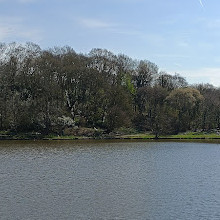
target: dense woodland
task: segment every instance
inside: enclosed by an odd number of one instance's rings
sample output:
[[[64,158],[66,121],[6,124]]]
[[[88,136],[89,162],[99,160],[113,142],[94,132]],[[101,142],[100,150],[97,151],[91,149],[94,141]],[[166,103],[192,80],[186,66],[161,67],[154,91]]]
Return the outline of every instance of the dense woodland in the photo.
[[[208,84],[189,85],[184,78],[177,74],[171,75],[165,72],[160,72],[157,65],[147,60],[134,60],[123,54],[116,55],[106,49],[92,49],[87,55],[77,53],[68,46],[60,48],[56,47],[43,51],[39,46],[33,43],[27,43],[23,45],[15,43],[6,44],[2,43],[0,47],[0,130],[15,132],[38,132],[44,134],[53,133],[62,134],[66,128],[83,127],[101,129],[108,133],[121,128],[131,128],[141,132],[149,131],[158,136],[162,134],[175,134],[189,130],[211,130],[220,128],[220,89]]]

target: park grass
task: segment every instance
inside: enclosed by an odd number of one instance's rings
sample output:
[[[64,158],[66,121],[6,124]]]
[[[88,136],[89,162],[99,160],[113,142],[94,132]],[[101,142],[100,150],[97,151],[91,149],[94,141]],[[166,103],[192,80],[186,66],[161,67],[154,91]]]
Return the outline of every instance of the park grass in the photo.
[[[220,135],[215,133],[210,133],[208,134],[204,133],[188,132],[190,133],[183,134],[171,135],[167,136],[163,136],[161,137],[168,138],[172,138],[187,139],[217,139],[219,138],[220,140]]]
[[[78,140],[83,139],[87,139],[89,138],[85,136],[81,136],[67,135],[60,136],[52,135],[48,135],[44,137],[43,140]]]
[[[79,136],[71,135],[64,135],[60,136],[55,134],[46,135],[46,136],[34,134],[35,133],[28,133],[10,134],[7,132],[2,131],[1,133],[0,131],[0,140],[31,140],[35,139],[44,140],[76,140],[97,139],[115,139],[136,140],[140,139],[145,140],[152,140],[156,139],[154,134],[150,133],[138,133],[138,132],[127,134],[122,134],[100,135],[95,136],[77,135]],[[199,132],[192,132],[188,131],[190,132],[181,133],[176,135],[160,135],[157,139],[161,140],[184,139],[205,139],[209,140],[214,139],[220,139],[220,134],[216,132],[217,133]]]
[[[155,135],[147,133],[140,133],[136,134],[122,135],[118,136],[118,138],[125,139],[154,139],[155,137]]]
[[[195,132],[185,132],[187,133],[182,133],[175,135],[161,135],[157,138],[160,139],[220,139],[220,134],[215,133],[211,133]],[[121,134],[120,138],[125,139],[155,139],[155,135],[148,133],[138,133],[140,134],[122,135]]]

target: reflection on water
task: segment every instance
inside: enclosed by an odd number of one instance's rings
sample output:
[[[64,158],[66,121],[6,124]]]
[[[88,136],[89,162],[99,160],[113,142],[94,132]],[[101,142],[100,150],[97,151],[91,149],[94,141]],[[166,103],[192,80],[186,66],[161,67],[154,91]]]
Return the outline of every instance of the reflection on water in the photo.
[[[156,142],[98,142],[92,141],[88,142],[66,141],[29,141],[23,142],[1,141],[0,146],[0,213],[1,219],[97,219],[198,219],[220,219],[220,144],[194,143]]]

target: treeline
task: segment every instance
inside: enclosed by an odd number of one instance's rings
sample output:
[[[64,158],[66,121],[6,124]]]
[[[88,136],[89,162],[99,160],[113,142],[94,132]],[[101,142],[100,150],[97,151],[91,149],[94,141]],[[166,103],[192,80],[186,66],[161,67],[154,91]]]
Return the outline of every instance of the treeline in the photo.
[[[19,132],[35,131],[46,134],[51,133],[61,134],[67,127],[83,127],[100,128],[109,132],[122,127],[135,129],[139,131],[151,131],[157,136],[161,134],[175,134],[188,130],[207,130],[220,128],[220,89],[208,84],[201,84],[189,86],[185,79],[179,75],[171,75],[165,72],[159,72],[158,66],[148,60],[134,60],[123,54],[116,55],[104,49],[94,49],[86,55],[77,53],[68,46],[60,48],[56,47],[44,51],[37,45],[29,42],[24,45],[15,43],[5,44],[1,43],[0,48],[0,130]]]

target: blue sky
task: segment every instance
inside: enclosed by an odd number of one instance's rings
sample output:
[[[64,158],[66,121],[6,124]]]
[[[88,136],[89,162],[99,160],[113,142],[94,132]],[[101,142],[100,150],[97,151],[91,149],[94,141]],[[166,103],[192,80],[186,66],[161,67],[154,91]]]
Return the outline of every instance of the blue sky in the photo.
[[[88,53],[93,48],[104,48],[116,53],[123,53],[135,59],[144,59],[149,60],[157,64],[161,70],[166,71],[171,74],[178,73],[185,77],[191,83],[211,83],[220,87],[220,0],[125,0],[0,0],[0,42],[22,42],[31,41],[37,43],[43,48],[68,45],[72,47],[78,52]]]

